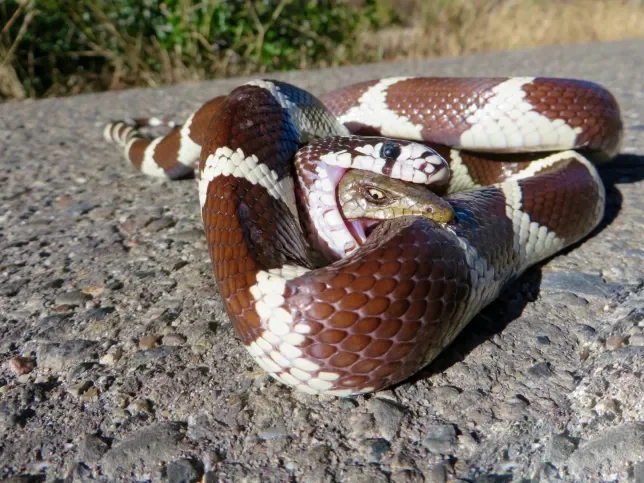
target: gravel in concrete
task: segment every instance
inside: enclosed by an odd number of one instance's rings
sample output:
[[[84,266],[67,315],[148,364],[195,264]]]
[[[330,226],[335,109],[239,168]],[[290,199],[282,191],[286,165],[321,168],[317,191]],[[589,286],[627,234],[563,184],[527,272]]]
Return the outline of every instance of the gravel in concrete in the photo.
[[[439,60],[396,63],[272,75],[319,93],[353,82],[390,75],[542,75],[576,77],[600,82],[614,92],[622,106],[626,129],[620,158],[600,170],[608,192],[605,221],[588,239],[525,274],[497,301],[476,318],[446,353],[415,378],[379,395],[344,399],[300,395],[264,376],[237,341],[215,289],[201,231],[196,186],[190,181],[173,183],[144,178],[125,165],[120,155],[102,141],[100,127],[105,120],[152,115],[182,118],[210,97],[228,92],[240,79],[0,105],[0,400],[0,479],[19,481],[288,481],[407,482],[464,480],[471,481],[635,481],[644,474],[644,251],[640,245],[644,234],[644,41],[560,47]]]

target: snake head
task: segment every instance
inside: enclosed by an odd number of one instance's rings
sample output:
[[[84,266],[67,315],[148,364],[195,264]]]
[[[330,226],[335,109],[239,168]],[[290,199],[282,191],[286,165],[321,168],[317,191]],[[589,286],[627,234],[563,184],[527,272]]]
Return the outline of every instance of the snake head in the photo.
[[[387,178],[434,187],[443,187],[448,183],[450,176],[449,166],[444,158],[433,149],[420,143],[377,137],[332,136],[314,140],[296,152],[295,163],[297,175],[298,196],[305,213],[303,220],[308,231],[311,244],[321,250],[331,260],[337,260],[356,250],[367,238],[364,230],[376,224],[384,214],[368,218],[360,214],[357,221],[344,215],[338,201],[338,185],[347,173],[353,171],[374,175],[372,186],[383,186],[389,189],[387,199],[395,200],[387,217],[403,215],[399,208],[405,207],[408,214],[414,198],[422,200],[426,192],[422,190],[408,196],[409,202],[400,201],[403,193],[411,193],[403,186],[412,186],[405,183],[384,184]],[[435,211],[440,201],[436,201],[426,209],[418,212],[420,216]],[[355,191],[356,198],[368,199],[369,191]],[[437,221],[445,218],[444,210],[442,215],[436,214]],[[400,186],[398,193],[393,187]]]

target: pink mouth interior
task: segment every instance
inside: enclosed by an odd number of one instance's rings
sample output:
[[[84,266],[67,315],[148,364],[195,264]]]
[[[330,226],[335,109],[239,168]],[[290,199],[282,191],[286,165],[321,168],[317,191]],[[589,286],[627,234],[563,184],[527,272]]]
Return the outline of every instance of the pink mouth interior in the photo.
[[[365,243],[368,236],[375,226],[379,224],[381,220],[368,219],[364,218],[359,218],[361,219],[347,220],[345,219],[347,227],[350,232],[356,241],[359,245],[363,245]]]
[[[358,219],[347,219],[342,212],[339,202],[337,199],[337,188],[342,178],[348,169],[335,166],[331,166],[327,165],[326,170],[328,177],[330,181],[336,189],[336,199],[340,213],[349,231],[353,237],[360,246],[364,244],[369,234],[380,221],[380,220],[362,218]]]

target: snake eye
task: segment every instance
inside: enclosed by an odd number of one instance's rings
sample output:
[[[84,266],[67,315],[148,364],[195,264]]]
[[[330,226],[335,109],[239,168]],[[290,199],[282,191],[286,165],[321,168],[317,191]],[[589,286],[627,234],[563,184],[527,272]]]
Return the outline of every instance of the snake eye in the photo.
[[[395,159],[400,155],[401,149],[399,145],[395,143],[391,142],[385,142],[381,148],[380,155],[382,158]]]

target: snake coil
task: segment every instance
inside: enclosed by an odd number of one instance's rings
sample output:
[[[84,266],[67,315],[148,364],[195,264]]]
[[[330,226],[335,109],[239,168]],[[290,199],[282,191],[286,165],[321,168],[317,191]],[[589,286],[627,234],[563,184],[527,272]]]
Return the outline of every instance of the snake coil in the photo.
[[[194,163],[199,160],[199,192],[204,226],[219,294],[241,340],[258,364],[276,379],[305,392],[341,396],[378,390],[407,378],[433,359],[449,344],[478,311],[497,297],[502,287],[529,267],[588,235],[603,217],[605,192],[595,168],[587,158],[608,159],[618,150],[622,127],[618,105],[610,92],[595,84],[577,80],[520,77],[514,78],[388,78],[349,86],[318,98],[285,82],[259,80],[242,85],[228,95],[211,100],[167,135],[150,141],[140,133],[138,123],[116,122],[105,126],[105,138],[123,148],[131,165],[149,175],[176,178],[192,174]],[[454,219],[444,225],[415,216],[381,222],[364,240],[357,239],[339,212],[335,190],[344,173],[355,168],[436,186],[454,211]],[[322,266],[312,255],[310,231],[329,264]],[[312,210],[304,215],[298,210],[301,196],[308,199]],[[148,124],[163,124],[153,118]]]

